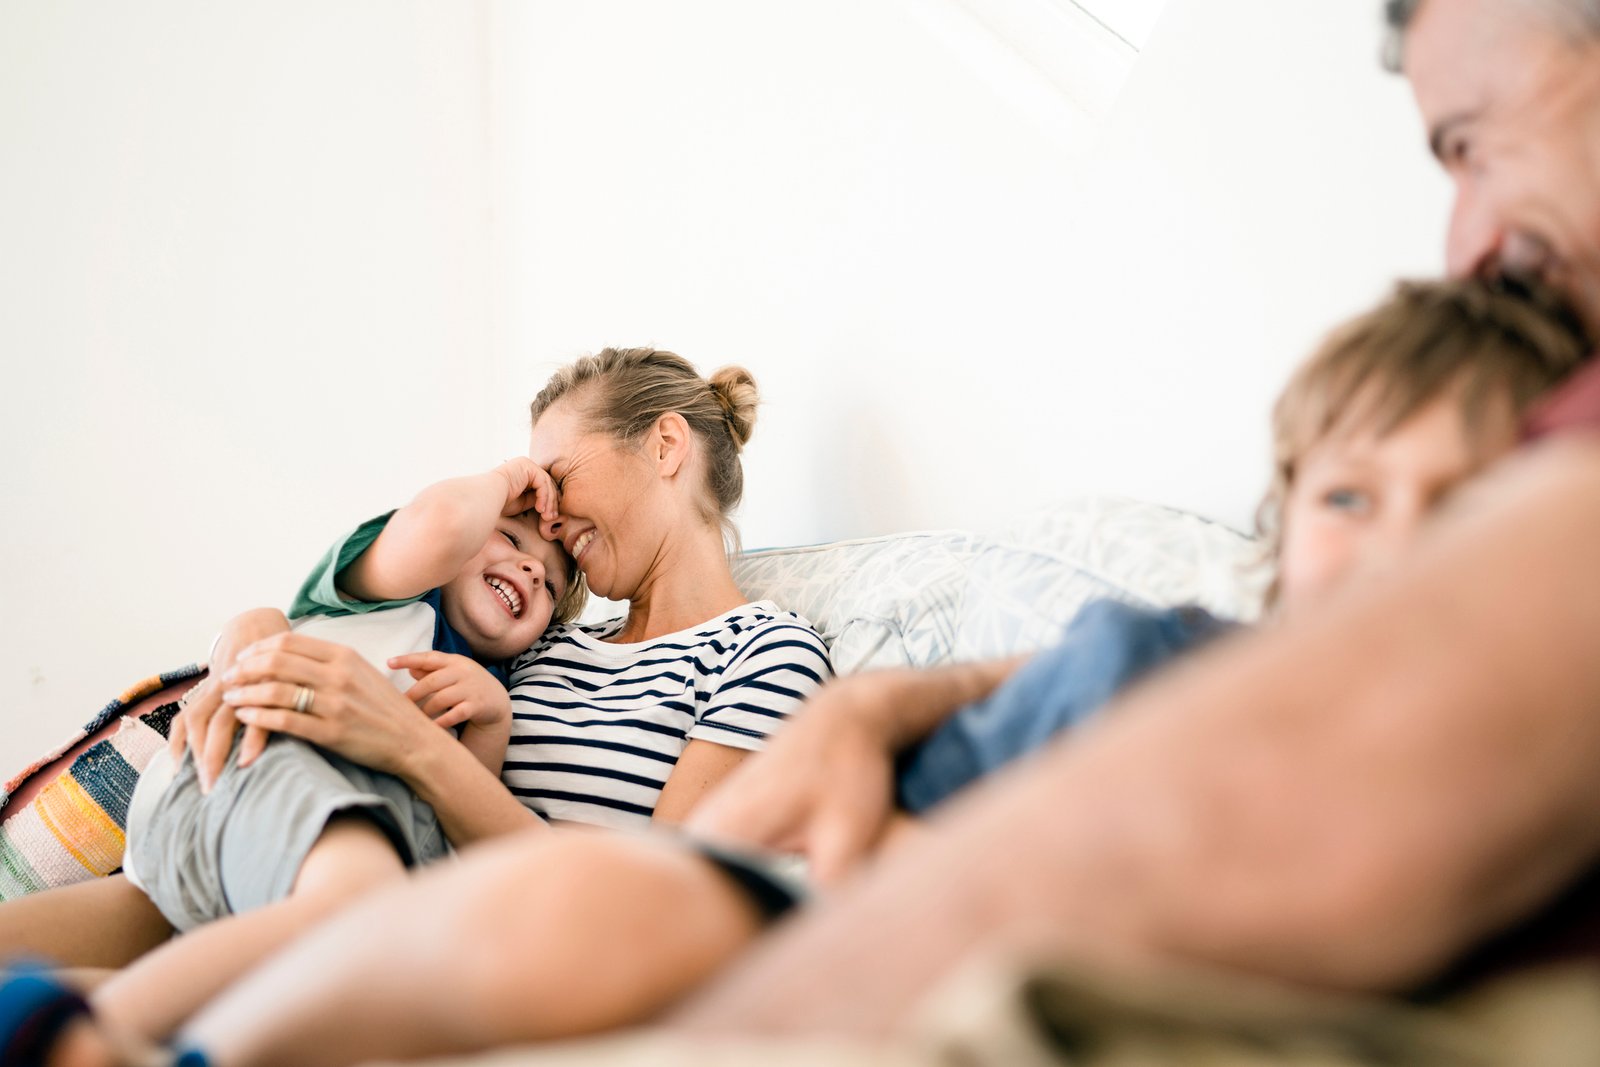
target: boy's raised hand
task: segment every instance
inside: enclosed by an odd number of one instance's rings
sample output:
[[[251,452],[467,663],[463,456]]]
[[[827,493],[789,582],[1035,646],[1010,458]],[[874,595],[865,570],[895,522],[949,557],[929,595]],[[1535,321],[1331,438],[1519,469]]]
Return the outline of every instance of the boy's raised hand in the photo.
[[[388,660],[389,668],[407,670],[417,682],[404,695],[441,727],[453,727],[466,722],[482,729],[510,723],[510,697],[505,687],[470,657],[433,651],[426,651],[394,657]]]
[[[531,510],[536,511],[542,520],[553,520],[558,516],[559,493],[553,478],[548,471],[523,455],[508,460],[495,469],[508,481],[508,493],[502,514],[519,515]]]

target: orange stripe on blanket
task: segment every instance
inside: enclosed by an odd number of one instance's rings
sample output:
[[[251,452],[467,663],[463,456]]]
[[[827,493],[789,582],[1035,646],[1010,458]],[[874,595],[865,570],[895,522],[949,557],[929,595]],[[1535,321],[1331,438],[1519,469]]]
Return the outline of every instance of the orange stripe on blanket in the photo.
[[[118,702],[124,705],[131,705],[162,687],[162,678],[158,675],[143,679],[123,692],[118,698]]]
[[[45,826],[74,858],[95,876],[107,875],[121,866],[125,842],[124,833],[86,791],[70,776],[64,774],[42,792],[33,804]]]

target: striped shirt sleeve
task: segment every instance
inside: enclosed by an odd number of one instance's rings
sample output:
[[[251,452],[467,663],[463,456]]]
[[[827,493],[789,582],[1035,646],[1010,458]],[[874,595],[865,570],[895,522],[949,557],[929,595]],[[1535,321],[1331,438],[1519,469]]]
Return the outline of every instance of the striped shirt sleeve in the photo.
[[[825,645],[814,630],[790,616],[765,620],[719,677],[715,690],[702,703],[694,725],[688,730],[688,740],[705,740],[748,751],[760,749],[788,716],[799,710],[804,701],[833,676]]]

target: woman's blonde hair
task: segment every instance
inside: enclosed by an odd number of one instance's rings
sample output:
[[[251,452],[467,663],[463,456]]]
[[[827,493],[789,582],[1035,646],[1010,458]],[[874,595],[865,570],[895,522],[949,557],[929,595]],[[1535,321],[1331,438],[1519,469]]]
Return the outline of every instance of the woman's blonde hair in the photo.
[[[755,379],[741,366],[724,366],[704,379],[688,361],[671,351],[644,347],[618,349],[613,347],[579,359],[558,371],[531,402],[533,424],[558,400],[578,392],[587,426],[626,444],[637,443],[662,415],[673,411],[683,417],[699,443],[705,471],[705,518],[719,522],[730,547],[737,548],[739,538],[730,516],[742,498],[743,474],[740,453],[753,430],[759,398]]]
[[[1308,450],[1334,433],[1366,428],[1381,438],[1434,401],[1453,392],[1459,396],[1468,433],[1475,433],[1487,409],[1497,397],[1508,397],[1519,419],[1541,397],[1583,363],[1592,350],[1576,315],[1550,291],[1528,285],[1465,280],[1400,283],[1384,304],[1335,330],[1310,358],[1295,371],[1273,408],[1273,473],[1255,520],[1267,561],[1275,562],[1282,544],[1284,503]],[[1270,604],[1277,592],[1275,579],[1267,596]]]

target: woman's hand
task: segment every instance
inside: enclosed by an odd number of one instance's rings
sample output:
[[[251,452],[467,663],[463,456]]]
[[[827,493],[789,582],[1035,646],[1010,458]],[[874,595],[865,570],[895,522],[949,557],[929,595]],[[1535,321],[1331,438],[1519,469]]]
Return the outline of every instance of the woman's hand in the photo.
[[[434,743],[456,743],[398,691],[388,679],[348,647],[299,634],[285,632],[243,649],[235,666],[222,676],[222,701],[240,721],[271,731],[301,738],[365,766],[410,780],[411,762]],[[310,690],[308,708],[296,710],[306,689]]]
[[[246,612],[226,622],[213,647],[209,664],[210,674],[174,719],[169,734],[169,747],[174,760],[180,759],[186,744],[193,752],[202,788],[207,791],[224,767],[239,725],[231,708],[223,704],[218,676],[232,666],[241,650],[254,642],[289,629],[289,624],[284,614],[276,609],[262,608]],[[249,727],[240,746],[240,766],[248,766],[265,747],[269,734],[260,728]]]
[[[559,490],[549,472],[524,455],[507,460],[494,470],[507,480],[508,492],[503,511],[504,515],[518,515],[533,509],[545,520],[552,520],[558,517]]]
[[[686,824],[691,833],[777,850],[803,853],[810,859],[812,874],[820,884],[829,884],[848,872],[878,841],[892,817],[894,744],[883,729],[882,705],[897,693],[891,674],[864,674],[830,683],[806,704],[804,711],[783,727],[766,750],[744,762],[696,808]]]
[[[404,695],[440,727],[453,727],[466,722],[483,729],[497,728],[509,722],[511,715],[510,697],[505,687],[483,667],[469,657],[433,651],[427,651],[394,657],[387,661],[391,669],[408,671],[416,682]]]

